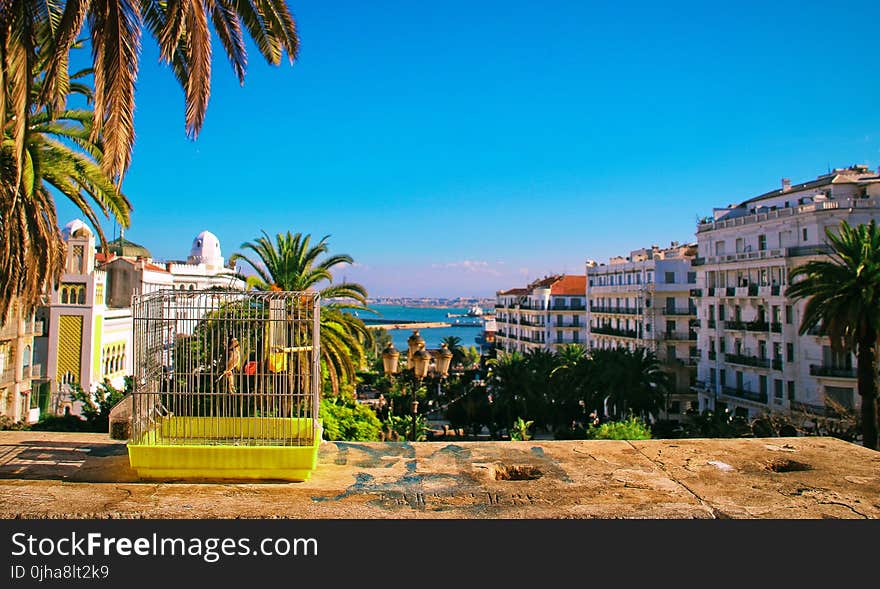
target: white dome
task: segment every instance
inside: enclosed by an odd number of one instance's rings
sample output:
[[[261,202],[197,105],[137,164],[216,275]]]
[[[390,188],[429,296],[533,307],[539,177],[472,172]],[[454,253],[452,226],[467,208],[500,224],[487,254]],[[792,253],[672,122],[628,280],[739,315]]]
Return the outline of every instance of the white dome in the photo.
[[[93,233],[82,219],[74,219],[66,224],[62,230],[63,239],[68,239],[75,234],[83,235],[87,237],[92,237]]]
[[[224,262],[221,251],[219,240],[214,234],[209,231],[203,231],[194,238],[188,261],[195,264],[204,264],[210,267],[222,267]]]

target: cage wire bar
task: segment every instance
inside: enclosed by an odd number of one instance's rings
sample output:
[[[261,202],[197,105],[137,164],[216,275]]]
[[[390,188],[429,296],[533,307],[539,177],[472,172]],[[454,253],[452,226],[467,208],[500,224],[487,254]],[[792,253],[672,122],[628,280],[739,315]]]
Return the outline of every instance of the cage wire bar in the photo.
[[[134,346],[134,378],[131,446],[314,446],[320,437],[318,417],[320,386],[320,296],[313,292],[178,291],[162,291],[136,296],[133,302]]]

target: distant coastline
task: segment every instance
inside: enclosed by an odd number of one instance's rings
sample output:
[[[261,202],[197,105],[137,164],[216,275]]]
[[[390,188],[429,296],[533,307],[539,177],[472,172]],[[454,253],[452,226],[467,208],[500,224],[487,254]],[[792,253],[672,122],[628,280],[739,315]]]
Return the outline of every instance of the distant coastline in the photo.
[[[368,305],[392,305],[416,308],[465,308],[476,305],[488,310],[493,308],[495,303],[495,298],[466,297],[450,298],[412,297],[377,297],[367,299]]]

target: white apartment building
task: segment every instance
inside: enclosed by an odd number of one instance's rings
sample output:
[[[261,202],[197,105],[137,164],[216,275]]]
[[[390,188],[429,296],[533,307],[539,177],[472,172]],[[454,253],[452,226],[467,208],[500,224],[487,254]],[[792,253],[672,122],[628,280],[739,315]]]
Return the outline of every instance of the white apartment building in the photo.
[[[586,277],[582,275],[557,275],[538,280],[525,287],[496,292],[495,319],[496,324],[495,345],[498,350],[525,352],[532,349],[554,350],[565,344],[586,344],[586,320],[585,291]]]
[[[588,308],[586,314],[588,347],[604,349],[623,347],[628,349],[647,348],[656,354],[670,377],[672,389],[664,417],[678,419],[690,408],[696,409],[696,396],[692,390],[698,356],[696,326],[697,309],[689,291],[696,285],[696,275],[690,264],[696,254],[696,244],[681,245],[674,241],[669,248],[662,249],[657,246],[633,251],[626,257],[613,257],[605,265],[589,260],[586,267]]]
[[[812,181],[794,185],[784,178],[781,188],[716,211],[697,225],[698,258],[693,261],[698,283],[693,295],[698,302],[698,347],[701,352],[696,389],[701,409],[728,410],[749,418],[767,412],[798,412],[826,414],[826,399],[857,410],[858,402],[854,356],[832,353],[829,340],[814,333],[798,336],[805,301],[794,303],[785,295],[790,271],[810,260],[821,259],[828,250],[825,244],[825,228],[836,229],[842,220],[854,225],[880,219],[880,177],[863,165],[835,170]]]
[[[34,422],[39,418],[40,405],[48,399],[39,383],[43,373],[43,365],[34,362],[34,337],[42,333],[43,323],[34,321],[33,314],[25,314],[17,302],[13,300],[5,321],[0,318],[0,416],[5,416],[13,422]]]

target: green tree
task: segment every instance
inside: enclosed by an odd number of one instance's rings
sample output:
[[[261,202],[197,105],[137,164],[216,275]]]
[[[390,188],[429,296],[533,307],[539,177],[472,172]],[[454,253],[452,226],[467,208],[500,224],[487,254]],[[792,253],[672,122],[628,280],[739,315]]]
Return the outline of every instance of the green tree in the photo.
[[[321,309],[320,326],[321,357],[334,392],[338,392],[341,382],[354,383],[357,371],[365,365],[365,351],[371,344],[372,335],[363,321],[346,311],[353,310],[372,312],[366,305],[367,291],[361,284],[346,282],[333,284],[332,269],[341,264],[352,264],[353,258],[345,254],[329,255],[328,235],[324,237],[316,244],[312,244],[310,235],[289,232],[277,234],[274,244],[266,232],[254,241],[242,244],[241,248],[254,253],[256,259],[237,252],[229,259],[233,262],[243,261],[254,270],[255,275],[248,278],[248,283],[257,290],[303,291],[317,290],[324,304]]]
[[[4,247],[0,249],[0,316],[15,296],[30,310],[46,287],[61,278],[63,248],[53,195],[42,188],[30,147],[34,119],[54,120],[58,113],[65,113],[68,96],[78,83],[69,73],[69,55],[83,29],[87,30],[93,57],[95,115],[89,120],[87,138],[71,139],[74,146],[90,155],[92,162],[66,155],[56,163],[74,166],[76,175],[65,174],[63,194],[76,190],[79,208],[90,193],[86,186],[101,192],[102,209],[112,207],[104,180],[97,182],[90,166],[97,163],[118,192],[130,162],[134,139],[133,116],[142,32],[145,27],[159,44],[161,59],[169,65],[185,92],[185,132],[194,139],[201,129],[210,96],[212,27],[240,82],[244,82],[247,60],[245,33],[253,39],[260,54],[271,64],[279,65],[285,53],[292,64],[299,47],[295,24],[285,0],[177,0],[17,0],[0,2],[0,119],[3,131],[0,171],[0,225],[3,229]],[[126,213],[116,218],[124,227],[128,221]],[[76,181],[91,176],[83,185]]]
[[[448,349],[453,355],[451,361],[451,366],[457,366],[463,364],[466,359],[466,350],[461,344],[461,338],[456,336],[449,336],[442,338],[441,342],[446,344]]]
[[[832,348],[837,351],[855,352],[857,361],[858,392],[861,398],[861,424],[864,447],[878,450],[878,413],[877,409],[878,341],[880,337],[880,231],[873,219],[868,225],[851,226],[844,220],[837,233],[826,227],[826,241],[832,250],[827,259],[811,261],[792,270],[787,295],[794,300],[807,299],[799,331],[801,336],[814,327],[818,327],[819,333],[830,338]]]

